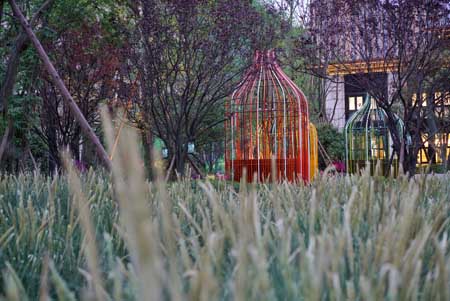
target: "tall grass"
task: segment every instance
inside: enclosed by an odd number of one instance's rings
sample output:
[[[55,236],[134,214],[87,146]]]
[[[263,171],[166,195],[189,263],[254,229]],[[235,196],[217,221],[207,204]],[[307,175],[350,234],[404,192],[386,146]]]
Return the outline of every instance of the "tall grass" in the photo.
[[[69,168],[67,175],[48,178],[39,174],[3,175],[0,180],[0,266],[2,282],[0,293],[7,300],[57,299],[62,300],[352,300],[437,300],[450,300],[450,258],[449,253],[450,177],[426,177],[410,180],[406,177],[388,179],[368,176],[326,177],[318,179],[310,185],[276,184],[242,184],[237,191],[229,184],[213,185],[207,182],[189,182],[165,183],[161,177],[153,183],[145,181],[134,135],[124,130],[123,144],[119,146],[112,176],[90,171],[82,176]],[[113,129],[106,125],[106,133],[111,136]]]

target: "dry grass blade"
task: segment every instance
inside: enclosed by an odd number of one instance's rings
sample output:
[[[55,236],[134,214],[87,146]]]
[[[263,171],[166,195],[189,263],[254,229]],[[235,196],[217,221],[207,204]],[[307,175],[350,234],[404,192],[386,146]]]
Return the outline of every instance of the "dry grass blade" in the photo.
[[[57,271],[52,261],[50,261],[49,266],[51,274],[51,278],[53,283],[55,287],[56,294],[59,300],[75,301],[76,299],[73,293],[68,288],[66,283],[61,277]]]
[[[50,300],[48,286],[48,279],[49,263],[49,259],[47,254],[44,259],[43,267],[40,279],[41,283],[40,286],[39,301],[46,301]]]
[[[139,151],[136,131],[126,126],[120,133],[119,140],[114,158],[112,164],[113,168],[114,190],[120,205],[120,220],[125,230],[126,235],[124,238],[127,242],[129,247],[133,264],[136,271],[139,283],[139,300],[159,300],[162,295],[161,287],[163,278],[163,272],[158,252],[159,238],[158,232],[152,222],[152,216],[147,198],[149,194],[148,190],[148,186],[145,181],[143,165]],[[114,143],[114,131],[111,120],[107,111],[103,107],[102,114],[103,124],[108,144],[111,147]]]
[[[7,300],[16,301],[27,301],[28,297],[22,282],[14,269],[10,264],[11,263],[6,263],[6,269],[3,273],[3,277],[5,282],[6,292],[6,296]]]
[[[83,191],[81,181],[75,170],[70,158],[71,158],[68,152],[64,152],[62,156],[65,168],[68,176],[69,188],[72,194],[75,205],[78,211],[81,224],[86,242],[85,254],[89,270],[92,279],[90,284],[92,285],[96,299],[100,301],[105,300],[105,293],[102,284],[103,283],[98,265],[98,257],[97,252],[95,228],[92,222],[90,211],[89,203]]]

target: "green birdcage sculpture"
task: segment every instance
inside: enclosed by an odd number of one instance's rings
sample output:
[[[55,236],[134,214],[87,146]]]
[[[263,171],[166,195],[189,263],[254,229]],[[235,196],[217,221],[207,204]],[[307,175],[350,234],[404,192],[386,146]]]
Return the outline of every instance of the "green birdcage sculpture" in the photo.
[[[392,174],[397,176],[399,163],[392,146],[393,141],[387,123],[387,115],[384,109],[380,108],[372,97],[367,96],[364,103],[361,108],[350,117],[345,126],[345,143],[346,169],[347,173],[356,173],[366,167],[370,168],[371,174],[373,174],[378,163],[380,163],[381,173],[386,176]],[[397,117],[397,123],[396,128],[402,138],[403,137],[404,125],[401,119]]]

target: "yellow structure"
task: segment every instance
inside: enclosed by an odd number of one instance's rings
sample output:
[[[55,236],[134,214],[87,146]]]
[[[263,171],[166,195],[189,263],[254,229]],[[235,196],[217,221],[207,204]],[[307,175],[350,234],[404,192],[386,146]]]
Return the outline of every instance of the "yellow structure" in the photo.
[[[354,61],[333,63],[329,64],[327,68],[327,74],[332,75],[338,75],[357,74],[361,73],[382,72],[393,72],[397,66],[399,60],[384,61],[386,60],[373,60],[368,62],[364,61]]]
[[[309,125],[310,129],[309,130],[310,159],[310,181],[313,180],[318,173],[318,137],[317,130],[314,124],[310,122]]]

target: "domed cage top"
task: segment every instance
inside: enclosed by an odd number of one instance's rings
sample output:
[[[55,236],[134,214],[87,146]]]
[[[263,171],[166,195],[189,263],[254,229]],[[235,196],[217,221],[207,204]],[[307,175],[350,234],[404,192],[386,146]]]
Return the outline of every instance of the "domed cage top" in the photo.
[[[345,126],[345,143],[346,169],[348,173],[355,173],[366,167],[366,162],[368,162],[370,168],[371,174],[373,174],[377,163],[380,162],[381,171],[383,175],[387,176],[392,172],[395,176],[398,172],[398,159],[395,154],[392,147],[392,138],[387,123],[387,115],[385,111],[377,105],[376,100],[367,95],[365,101],[361,108],[350,117]],[[404,125],[401,119],[397,117],[396,126],[396,130],[399,131],[400,137],[403,137]]]
[[[310,181],[310,151],[308,106],[306,98],[302,92],[282,70],[277,63],[274,51],[256,51],[253,65],[248,69],[243,80],[226,104],[227,120],[225,124],[226,142],[225,162],[227,176],[237,181],[241,180],[245,168],[247,175],[246,181],[252,181],[256,175],[258,181],[270,180],[273,167],[276,171],[277,180],[285,179],[291,181],[302,179],[306,181]],[[272,166],[272,157],[274,162],[276,166]]]

